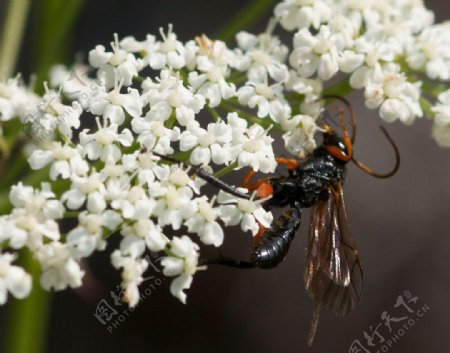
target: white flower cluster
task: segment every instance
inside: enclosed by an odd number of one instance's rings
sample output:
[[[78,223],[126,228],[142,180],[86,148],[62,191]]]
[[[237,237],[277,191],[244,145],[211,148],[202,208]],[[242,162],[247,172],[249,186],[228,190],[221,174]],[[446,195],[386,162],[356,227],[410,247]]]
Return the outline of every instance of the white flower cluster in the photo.
[[[79,261],[105,249],[112,235],[121,237],[120,246],[111,255],[112,266],[121,270],[124,298],[132,307],[139,302],[139,287],[149,266],[148,252],[160,253],[164,276],[174,277],[170,292],[184,302],[194,274],[199,269],[200,245],[220,247],[224,240],[224,227],[237,225],[255,235],[260,225],[269,227],[273,217],[254,196],[243,200],[220,191],[209,198],[204,192],[205,181],[191,172],[199,168],[221,174],[244,167],[265,173],[273,173],[277,165],[272,148],[272,132],[281,131],[286,149],[298,158],[310,153],[316,146],[314,135],[320,129],[316,121],[322,110],[322,95],[340,93],[324,87],[326,82],[340,73],[348,89],[363,89],[367,108],[379,108],[380,116],[387,122],[399,120],[407,124],[422,116],[424,101],[435,116],[433,135],[440,145],[450,147],[450,87],[441,90],[434,107],[427,97],[421,96],[421,87],[435,79],[446,80],[450,78],[450,27],[446,24],[434,25],[432,14],[417,0],[369,0],[362,2],[350,0],[285,0],[278,4],[266,31],[258,36],[243,31],[236,36],[237,48],[228,48],[224,42],[211,40],[204,35],[186,43],[179,42],[172,26],[159,37],[148,34],[144,41],[115,36],[109,48],[99,45],[89,52],[89,66],[77,65],[69,70],[63,66],[54,66],[43,97],[37,96],[22,84],[19,77],[0,83],[0,127],[18,117],[34,140],[28,147],[30,167],[34,170],[48,168],[48,177],[39,189],[18,183],[10,190],[11,212],[0,217],[0,241],[3,249],[14,251],[27,247],[42,266],[41,285],[55,290],[81,286],[84,273]],[[25,297],[31,289],[31,279],[24,270],[11,264],[16,255],[1,251],[0,256],[0,303],[5,303],[7,291],[19,298]],[[288,31],[294,31],[291,50],[272,33],[278,24]],[[62,221],[71,217],[76,225],[65,231]],[[181,159],[184,163],[174,163],[158,156],[166,155]]]
[[[293,41],[293,50],[289,56],[289,60],[300,79],[315,78],[322,82],[330,79],[339,73],[345,74],[352,89],[364,89],[365,102],[367,107],[371,109],[379,108],[380,117],[387,122],[398,120],[409,125],[417,118],[423,116],[423,106],[428,104],[425,97],[421,96],[421,87],[423,83],[429,84],[436,79],[449,81],[450,77],[450,27],[448,23],[434,24],[434,14],[426,9],[421,1],[394,0],[342,1],[320,0],[284,0],[275,7],[275,16],[287,31],[296,31]],[[437,117],[432,133],[440,145],[450,145],[449,136],[444,143],[445,133],[442,118]],[[442,113],[440,98],[438,105],[430,111]],[[302,94],[305,88],[303,83],[298,85],[303,91],[294,90]],[[308,91],[315,91],[312,86]]]
[[[210,199],[200,191],[205,182],[189,173],[189,164],[204,168],[210,165],[233,169],[247,167],[266,173],[274,171],[276,166],[269,129],[265,129],[253,121],[247,121],[234,112],[219,112],[208,120],[207,107],[214,109],[223,100],[238,96],[235,85],[226,81],[238,56],[221,41],[212,42],[206,36],[182,45],[170,28],[168,34],[162,33],[162,42],[151,36],[143,43],[129,37],[120,42],[116,35],[110,51],[99,45],[89,53],[90,66],[95,69],[95,79],[88,77],[88,67],[78,66],[71,71],[61,66],[53,68],[50,82],[56,89],[47,88],[42,99],[27,91],[17,78],[2,84],[1,121],[18,117],[33,128],[39,126],[39,133],[32,128],[34,142],[28,160],[32,170],[48,168],[50,181],[35,189],[20,183],[11,189],[10,200],[14,208],[10,214],[1,217],[0,238],[4,246],[14,249],[28,247],[42,266],[41,284],[45,288],[58,290],[81,286],[84,273],[79,261],[106,248],[109,237],[115,233],[122,236],[119,249],[112,252],[111,259],[114,267],[122,270],[124,298],[131,306],[139,302],[138,286],[142,281],[149,264],[145,254],[149,251],[164,254],[161,262],[165,276],[175,276],[170,291],[184,302],[187,295],[182,291],[189,287],[194,273],[198,270],[199,248],[197,240],[206,245],[221,246],[224,239],[223,225],[241,223],[242,229],[256,235],[259,222],[269,227],[273,216],[262,209],[260,200],[245,200],[246,207],[231,206],[242,201],[230,201],[221,196],[218,205],[216,196]],[[22,290],[17,289],[18,274],[10,275],[17,268],[9,265],[14,255],[4,253],[5,269],[0,276],[9,282],[6,288],[17,297],[23,297],[30,289],[29,276],[23,273]],[[185,165],[163,162],[153,151],[167,156],[179,150],[187,156]],[[65,216],[75,218],[78,225],[66,232],[62,232],[62,220]],[[241,74],[256,67],[249,62],[246,69],[241,63]],[[186,232],[182,237],[172,236],[173,230]],[[144,72],[158,69],[151,75]],[[134,52],[143,52],[142,58]]]

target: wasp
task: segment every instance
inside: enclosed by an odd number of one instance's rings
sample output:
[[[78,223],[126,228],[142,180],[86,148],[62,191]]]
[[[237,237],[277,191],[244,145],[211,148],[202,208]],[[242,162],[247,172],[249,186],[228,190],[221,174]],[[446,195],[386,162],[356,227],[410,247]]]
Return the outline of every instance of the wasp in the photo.
[[[255,238],[255,245],[248,261],[238,261],[230,257],[219,257],[211,259],[202,259],[201,264],[216,264],[239,268],[258,268],[267,269],[275,267],[283,261],[287,254],[291,243],[301,223],[303,209],[311,208],[309,234],[306,250],[306,263],[304,277],[306,290],[314,300],[313,316],[308,341],[309,346],[313,342],[318,323],[321,305],[339,315],[349,315],[361,300],[363,289],[363,272],[359,253],[350,226],[344,201],[343,186],[346,176],[347,164],[351,161],[366,173],[379,178],[386,178],[395,174],[399,167],[400,159],[398,148],[385,129],[380,128],[394,149],[396,159],[394,168],[389,172],[381,175],[354,158],[353,151],[356,129],[356,117],[350,103],[342,97],[328,96],[322,99],[336,98],[344,102],[350,112],[351,128],[350,133],[345,125],[345,109],[339,108],[340,135],[327,124],[323,128],[321,144],[314,150],[311,156],[301,162],[295,159],[277,158],[278,164],[287,164],[287,175],[278,176],[262,179],[250,184],[251,179],[255,173],[251,170],[244,179],[243,186],[256,193],[259,198],[269,198],[262,205],[267,210],[274,208],[287,208],[287,210],[274,220],[268,230],[262,226]],[[236,196],[249,199],[248,195],[239,191],[198,167],[193,167],[192,171],[214,186]],[[159,156],[176,162],[172,157]]]

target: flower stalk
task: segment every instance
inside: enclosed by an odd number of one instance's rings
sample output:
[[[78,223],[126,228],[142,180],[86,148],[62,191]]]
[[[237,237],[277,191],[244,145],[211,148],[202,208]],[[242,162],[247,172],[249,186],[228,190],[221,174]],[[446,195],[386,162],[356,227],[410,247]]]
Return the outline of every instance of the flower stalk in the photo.
[[[27,21],[28,14],[31,3],[29,0],[16,0],[8,2],[7,11],[2,31],[3,35],[0,39],[0,73],[4,78],[9,77],[15,72],[15,68],[17,64],[17,60],[23,35]]]

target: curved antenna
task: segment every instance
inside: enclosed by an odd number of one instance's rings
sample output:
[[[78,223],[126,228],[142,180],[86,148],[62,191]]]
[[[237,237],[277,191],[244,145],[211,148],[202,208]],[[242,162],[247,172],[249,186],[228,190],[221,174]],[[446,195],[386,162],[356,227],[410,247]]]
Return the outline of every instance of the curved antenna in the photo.
[[[321,97],[321,99],[326,99],[330,98],[339,100],[345,104],[350,114],[352,131],[351,136],[351,141],[353,145],[355,139],[356,133],[356,115],[349,101],[345,98],[337,95],[329,94]]]
[[[398,148],[393,140],[388,133],[386,129],[382,126],[380,126],[380,128],[392,146],[394,150],[396,159],[396,162],[394,167],[390,172],[383,174],[376,172],[372,169],[368,167],[354,158],[352,156],[352,160],[356,165],[359,168],[363,171],[370,175],[374,177],[381,178],[386,178],[390,177],[396,173],[399,168],[400,164],[400,156]]]

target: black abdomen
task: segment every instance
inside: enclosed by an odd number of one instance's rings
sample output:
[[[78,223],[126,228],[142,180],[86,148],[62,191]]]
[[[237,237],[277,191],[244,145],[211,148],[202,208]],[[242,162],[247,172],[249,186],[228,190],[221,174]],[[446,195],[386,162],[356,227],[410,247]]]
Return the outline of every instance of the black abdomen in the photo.
[[[253,266],[266,269],[274,267],[283,261],[289,249],[290,244],[295,235],[300,225],[301,219],[301,208],[297,206],[289,209],[283,213],[280,217],[273,221],[271,227],[265,232],[261,241],[253,250],[250,260]]]

